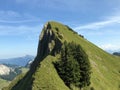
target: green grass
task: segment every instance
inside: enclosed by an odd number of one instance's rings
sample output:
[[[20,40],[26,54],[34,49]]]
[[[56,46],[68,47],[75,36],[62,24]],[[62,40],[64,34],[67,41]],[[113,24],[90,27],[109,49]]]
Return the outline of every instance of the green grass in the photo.
[[[69,30],[61,24],[56,22],[51,22],[52,28],[53,31],[56,32],[55,27],[58,27],[61,34],[63,34],[64,38],[64,40],[67,40],[69,42],[73,41],[76,42],[76,43],[81,45],[88,55],[89,59],[91,63],[92,68],[91,83],[91,87],[94,87],[95,90],[116,90],[120,89],[119,87],[120,83],[120,72],[119,74],[120,68],[120,58],[109,54],[98,47],[85,39],[81,38],[79,35],[75,34]]]
[[[69,88],[65,86],[65,85],[58,75],[55,68],[54,67],[53,62],[58,59],[56,59],[56,58],[51,56],[47,56],[41,63],[41,64],[40,68],[38,68],[34,76],[32,77],[36,78],[38,78],[34,80],[33,85],[33,90],[69,90]]]
[[[4,87],[8,86],[10,82],[2,79],[0,79],[0,90]]]
[[[9,82],[7,87],[7,85],[2,89],[5,90],[11,90],[13,87],[14,86],[25,76],[28,70],[27,68],[21,68],[22,72],[22,73],[14,78],[14,81],[13,79],[10,83]],[[16,90],[23,90],[20,88],[18,89]]]
[[[4,86],[5,87],[4,90],[11,90],[12,87],[17,84],[18,81],[21,80],[28,71],[30,69],[22,67],[21,69],[22,73],[20,75],[16,76],[12,82],[8,81],[10,82],[3,80],[2,81],[0,80],[1,83],[0,84],[0,88],[1,90]]]
[[[29,68],[25,68],[23,66],[21,69],[22,73],[24,73],[28,72]]]

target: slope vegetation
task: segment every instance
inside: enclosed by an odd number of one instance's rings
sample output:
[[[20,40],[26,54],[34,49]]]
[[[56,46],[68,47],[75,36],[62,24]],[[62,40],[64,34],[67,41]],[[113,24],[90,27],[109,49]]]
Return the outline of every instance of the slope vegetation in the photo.
[[[98,90],[118,90],[120,87],[120,58],[118,57],[116,57],[107,53],[90,42],[83,38],[73,32],[72,33],[69,29],[68,31],[69,28],[65,27],[61,24],[55,23],[56,22],[51,22],[51,25],[54,31],[55,31],[54,27],[59,27],[59,30],[61,34],[63,34],[65,40],[67,40],[69,42],[73,41],[81,45],[88,55],[89,57],[90,63],[91,61],[92,71],[91,86]]]
[[[4,87],[8,86],[10,82],[0,78],[0,90]]]

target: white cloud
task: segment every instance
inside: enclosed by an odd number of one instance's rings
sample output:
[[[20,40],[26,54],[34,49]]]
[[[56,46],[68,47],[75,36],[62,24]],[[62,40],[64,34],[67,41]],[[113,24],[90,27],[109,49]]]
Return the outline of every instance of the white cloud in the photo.
[[[2,17],[8,16],[11,17],[20,17],[20,14],[16,12],[11,10],[5,11],[1,10],[0,13],[0,17],[1,15],[0,19]]]
[[[116,13],[116,14],[106,17],[103,18],[103,21],[95,22],[84,25],[79,26],[73,29],[75,30],[79,32],[79,33],[84,35],[85,36],[89,39],[91,38],[91,42],[92,40],[97,45],[104,50],[109,51],[120,51],[120,38],[119,40],[120,36],[120,13]],[[100,44],[101,43],[103,44]]]
[[[39,18],[33,16],[27,13],[21,13],[14,11],[10,10],[6,11],[2,10],[0,12],[0,23],[21,23],[34,22],[39,21]]]
[[[120,50],[120,45],[108,44],[106,44],[98,46],[107,51],[116,51]]]
[[[106,18],[107,19],[99,22],[90,23],[86,25],[79,26],[74,28],[76,30],[82,30],[85,29],[83,30],[87,29],[86,30],[90,29],[91,30],[95,30],[108,26],[113,24],[120,23],[120,15],[116,15],[114,16],[110,16]]]
[[[24,25],[16,26],[8,26],[4,25],[6,26],[0,26],[0,36],[14,35],[26,35],[31,34],[31,36],[34,34],[39,34],[42,28],[42,25],[32,26],[22,26]]]

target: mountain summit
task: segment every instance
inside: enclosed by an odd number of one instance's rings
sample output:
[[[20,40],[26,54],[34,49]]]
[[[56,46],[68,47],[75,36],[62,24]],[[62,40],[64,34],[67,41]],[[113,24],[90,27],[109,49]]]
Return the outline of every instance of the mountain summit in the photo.
[[[66,25],[60,24],[62,23],[55,22],[51,21],[53,22],[49,22],[44,25],[43,29],[39,38],[39,42],[37,55],[31,66],[30,70],[25,76],[23,75],[20,76],[16,79],[6,88],[3,89],[6,90],[72,90],[67,86],[66,86],[64,82],[60,77],[53,63],[57,61],[58,60],[60,56],[60,52],[64,42],[74,42],[82,47],[82,48],[87,55],[91,65],[92,69],[91,78],[91,82],[90,86],[86,87],[85,87],[82,89],[89,90],[116,90],[120,89],[120,57],[114,56],[109,54],[98,47],[87,40],[81,35],[78,35],[76,32]],[[79,88],[75,87],[74,86],[73,90],[80,90]]]

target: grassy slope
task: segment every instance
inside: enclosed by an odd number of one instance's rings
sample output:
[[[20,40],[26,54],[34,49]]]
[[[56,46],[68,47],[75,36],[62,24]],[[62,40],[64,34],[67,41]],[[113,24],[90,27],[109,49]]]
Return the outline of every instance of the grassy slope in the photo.
[[[56,58],[51,56],[47,56],[41,63],[41,64],[40,68],[38,68],[34,76],[32,77],[36,78],[38,78],[34,80],[33,85],[33,90],[69,90],[68,87],[67,88],[61,79],[60,79],[53,65],[53,62],[58,59],[56,59]]]
[[[10,82],[2,79],[0,79],[0,90],[4,87],[8,86]]]
[[[28,72],[29,68],[25,68],[23,66],[21,69],[22,73],[24,73]]]
[[[58,27],[59,28],[59,32],[62,34],[63,34],[64,39],[68,41],[69,42],[73,41],[81,45],[88,55],[90,62],[91,62],[92,70],[91,87],[93,87],[98,90],[118,90],[118,89],[120,86],[120,58],[109,54],[104,51],[91,43],[88,41],[82,38],[78,35],[73,33],[73,32],[70,31],[65,27],[61,24],[55,22],[51,22],[52,28],[53,31],[56,32],[55,27]]]
[[[29,69],[27,68],[22,67],[21,69],[22,73],[14,78],[12,82],[3,80],[0,80],[0,88],[1,90],[4,86],[4,90],[11,90],[11,89],[20,79],[21,81],[21,77],[22,79],[26,73],[27,73]]]
[[[7,81],[3,79],[0,79],[0,90],[4,87],[8,86],[10,83],[10,81]],[[22,72],[23,73],[25,73],[29,70],[26,68],[21,68]]]

